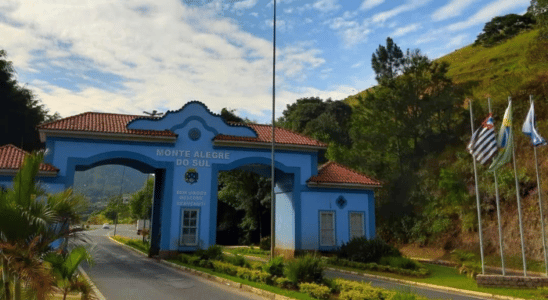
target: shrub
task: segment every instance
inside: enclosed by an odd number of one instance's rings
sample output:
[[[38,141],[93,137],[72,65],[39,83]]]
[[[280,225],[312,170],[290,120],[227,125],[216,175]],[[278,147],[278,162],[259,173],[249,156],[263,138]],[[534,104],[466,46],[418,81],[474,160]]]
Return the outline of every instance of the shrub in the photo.
[[[347,243],[342,245],[336,255],[341,258],[345,258],[354,261],[367,263],[372,262],[378,262],[384,256],[401,257],[400,251],[396,248],[379,239],[373,239],[369,240],[364,237],[354,238]]]
[[[268,236],[260,239],[259,249],[260,248],[262,250],[270,250],[271,248],[271,238],[272,237]]]
[[[208,248],[208,249],[204,250],[200,249],[201,250],[196,251],[195,255],[199,256],[201,259],[206,260],[222,260],[223,256],[222,249],[222,247],[218,245],[213,245]]]
[[[270,274],[257,270],[253,270],[241,267],[237,267],[237,272],[236,276],[240,278],[245,279],[256,282],[260,282],[269,284],[272,283],[272,278]]]
[[[268,262],[263,265],[262,270],[272,275],[272,276],[276,276],[280,277],[283,276],[285,263],[284,265],[284,262],[283,257],[279,256],[269,260]]]
[[[281,288],[290,289],[295,287],[295,284],[285,277],[279,277],[275,279],[274,282],[276,286]]]
[[[341,300],[383,300],[387,299],[390,293],[379,288],[373,288],[370,283],[356,282],[338,278],[333,280],[339,287],[340,291],[339,298]]]
[[[285,274],[288,279],[294,283],[309,282],[322,283],[323,275],[325,267],[323,263],[320,258],[316,258],[309,254],[306,255],[306,256],[295,259],[289,262],[286,266],[285,270]]]
[[[300,292],[306,293],[312,297],[319,299],[329,299],[330,295],[330,289],[329,287],[313,283],[300,283],[299,288]]]
[[[335,258],[330,258],[326,261],[330,264],[338,266],[349,267],[358,269],[363,270],[368,270],[375,271],[388,272],[402,275],[420,277],[425,277],[430,274],[430,270],[417,263],[416,264],[420,267],[416,270],[412,270],[406,269],[385,265],[381,265],[374,263],[366,263],[351,261],[345,259]]]
[[[218,261],[212,261],[212,266],[215,271],[233,276],[237,276],[238,267],[226,262]]]
[[[418,270],[421,266],[416,262],[415,261],[405,257],[382,257],[379,262],[379,264],[384,265],[392,266],[392,267],[411,270]]]
[[[249,262],[242,256],[240,255],[237,255],[233,256],[225,256],[223,259],[224,261],[236,266],[249,268],[250,266]]]

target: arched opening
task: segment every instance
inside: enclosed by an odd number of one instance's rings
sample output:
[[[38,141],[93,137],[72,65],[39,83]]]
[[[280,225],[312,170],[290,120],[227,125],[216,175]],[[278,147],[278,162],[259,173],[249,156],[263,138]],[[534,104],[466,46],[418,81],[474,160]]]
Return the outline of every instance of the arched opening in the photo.
[[[255,210],[259,215],[254,216],[255,226],[261,228],[255,228],[250,234],[249,240],[256,243],[262,236],[270,236],[270,186],[271,170],[270,159],[261,157],[250,157],[235,161],[229,164],[212,166],[213,171],[212,176],[216,186],[220,186],[221,190],[224,183],[220,177],[233,175],[235,173],[247,180],[256,180],[260,182],[254,182],[251,190],[260,194],[254,199],[243,199],[247,204],[256,205]],[[300,204],[299,185],[296,181],[300,178],[300,169],[296,167],[288,167],[277,161],[275,165],[276,223],[276,247],[293,251],[300,246],[295,243],[299,240],[300,232]],[[218,221],[210,239],[210,243],[225,244],[236,240],[235,236],[225,236],[232,234],[243,234],[223,224],[231,211],[220,211],[227,206],[224,199],[219,200],[219,194],[215,194],[212,198],[212,219]],[[245,218],[245,212],[233,217],[239,221]],[[243,242],[238,236],[237,242]],[[240,199],[231,199],[235,202]],[[263,204],[257,203],[263,200]],[[235,180],[240,178],[231,178]]]
[[[111,168],[113,167],[119,171],[121,169],[123,173],[130,169],[136,174],[136,172],[141,173],[144,179],[149,178],[153,178],[154,182],[154,191],[153,196],[150,227],[150,237],[151,247],[149,255],[158,255],[161,242],[161,224],[162,214],[169,220],[169,215],[162,211],[166,209],[162,205],[164,197],[171,197],[170,193],[170,189],[165,189],[173,182],[166,182],[172,177],[169,173],[171,172],[173,163],[157,161],[137,153],[125,151],[116,151],[99,154],[88,158],[69,158],[67,164],[66,186],[75,186],[86,171],[101,168]],[[126,183],[123,179],[117,181],[121,184],[117,187],[123,192],[123,184]]]

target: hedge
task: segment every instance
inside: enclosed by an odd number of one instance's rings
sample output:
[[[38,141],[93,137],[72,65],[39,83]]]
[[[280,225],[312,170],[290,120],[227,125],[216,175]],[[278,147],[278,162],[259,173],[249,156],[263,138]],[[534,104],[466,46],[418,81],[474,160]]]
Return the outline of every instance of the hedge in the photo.
[[[327,259],[327,262],[332,265],[355,268],[361,270],[376,271],[387,272],[396,274],[417,277],[426,277],[431,274],[429,270],[421,266],[418,270],[412,270],[393,267],[392,266],[380,265],[376,263],[364,263],[351,261],[334,257],[332,257]]]

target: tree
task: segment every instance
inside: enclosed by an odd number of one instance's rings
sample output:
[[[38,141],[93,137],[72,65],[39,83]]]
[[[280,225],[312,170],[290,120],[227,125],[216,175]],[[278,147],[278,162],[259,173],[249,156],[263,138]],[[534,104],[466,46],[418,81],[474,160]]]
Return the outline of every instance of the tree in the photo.
[[[399,75],[390,79],[385,67],[375,69],[379,84],[372,90],[358,97],[359,105],[355,108],[350,132],[353,143],[352,148],[341,159],[343,163],[354,166],[368,174],[373,175],[386,183],[384,189],[379,192],[378,218],[384,228],[390,228],[391,233],[397,232],[402,223],[402,218],[407,215],[413,216],[426,198],[420,187],[420,180],[418,172],[424,159],[429,155],[440,152],[449,144],[457,142],[463,118],[459,115],[463,111],[457,104],[461,103],[462,97],[447,76],[448,64],[431,61],[418,50],[409,51],[397,62]],[[376,56],[378,65],[387,66],[394,66],[393,55]],[[380,46],[376,53],[382,53],[387,49],[399,49],[395,44],[391,45],[389,39],[387,47]]]
[[[133,194],[129,203],[130,210],[131,214],[134,218],[141,219],[150,219],[152,211],[153,198],[154,182],[154,178],[149,178],[145,183],[142,189]]]
[[[489,22],[485,24],[483,31],[478,36],[473,45],[482,45],[486,47],[489,47],[515,36],[521,32],[532,28],[535,23],[535,19],[528,14],[523,15],[523,16],[515,14],[507,14],[509,15],[495,17]]]
[[[539,38],[542,40],[548,40],[548,0],[531,0],[531,4],[528,8],[528,14],[531,14],[536,21],[537,25],[539,29]]]
[[[387,37],[386,46],[380,45],[372,56],[372,66],[376,74],[376,80],[381,84],[386,84],[397,76],[401,71],[401,67],[403,63],[404,59],[404,55],[400,48],[396,45],[390,37]]]
[[[51,203],[61,203],[68,198],[61,195],[51,196],[44,193],[35,180],[40,164],[43,159],[43,154],[39,153],[26,156],[20,171],[16,175],[13,181],[13,187],[0,194],[0,257],[2,261],[2,273],[4,298],[8,300],[13,299],[17,300],[21,298],[21,291],[32,294],[39,299],[44,299],[52,288],[53,281],[50,273],[41,260],[41,256],[50,250],[50,245],[55,241],[66,236],[67,232],[59,225],[61,220],[66,220],[69,224],[76,213],[69,210],[75,206],[57,206]],[[71,192],[64,192],[65,196]],[[51,201],[55,199],[60,201]]]
[[[351,142],[348,132],[352,113],[352,109],[349,105],[342,101],[334,101],[330,99],[324,100],[318,97],[298,98],[295,103],[287,106],[278,120],[277,125],[305,135],[307,135],[324,142],[329,143],[335,142],[342,145],[349,146]]]
[[[6,60],[7,53],[3,50],[0,50],[0,103],[2,103],[2,108],[0,111],[0,145],[9,144],[17,145],[26,150],[36,150],[41,146],[36,126],[47,120],[58,118],[58,113],[48,117],[48,112],[32,92],[31,90],[21,86],[16,82],[15,73],[12,62]]]

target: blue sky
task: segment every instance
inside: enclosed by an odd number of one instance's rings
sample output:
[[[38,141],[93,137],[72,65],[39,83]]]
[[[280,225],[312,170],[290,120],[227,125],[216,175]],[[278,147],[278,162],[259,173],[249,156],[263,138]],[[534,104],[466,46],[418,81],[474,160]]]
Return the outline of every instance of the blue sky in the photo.
[[[51,112],[58,112],[64,117],[88,111],[136,114],[155,109],[161,111],[180,109],[189,100],[200,100],[216,113],[223,107],[235,109],[238,114],[263,123],[269,123],[272,104],[272,24],[273,2],[269,0],[137,0],[116,1],[106,0],[82,1],[64,0],[46,1],[2,0],[0,5],[0,49],[6,50],[15,67],[19,82],[32,90]],[[417,48],[433,59],[442,56],[473,42],[486,23],[494,17],[511,13],[524,14],[531,0],[352,0],[278,0],[277,5],[276,115],[280,116],[285,107],[299,98],[315,96],[340,100],[376,84],[370,62],[372,52],[390,36],[403,50]]]

